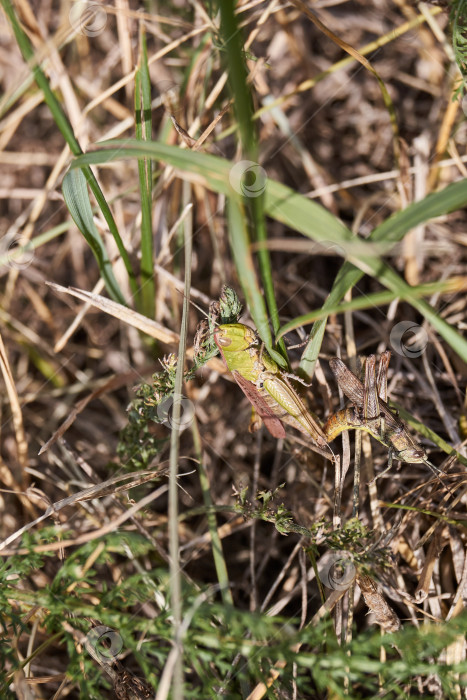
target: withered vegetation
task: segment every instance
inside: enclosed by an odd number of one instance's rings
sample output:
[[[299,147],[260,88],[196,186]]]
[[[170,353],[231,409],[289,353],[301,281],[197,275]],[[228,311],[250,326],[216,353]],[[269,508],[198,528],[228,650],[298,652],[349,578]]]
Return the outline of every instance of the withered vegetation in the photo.
[[[145,26],[151,91],[152,139],[234,161],[241,159],[234,96],[229,90],[218,14],[206,3],[160,3],[143,13],[140,3],[123,0],[107,5],[17,1],[12,4],[35,53],[27,64],[5,14],[1,14],[0,223],[1,302],[0,361],[2,367],[0,473],[1,606],[0,697],[134,698],[167,697],[174,666],[172,584],[169,574],[168,469],[172,429],[171,406],[155,402],[151,375],[164,367],[175,374],[184,288],[184,237],[190,225],[193,243],[191,300],[207,312],[227,282],[243,296],[244,271],[230,250],[225,195],[208,188],[202,174],[190,176],[162,162],[153,162],[154,319],[142,318],[116,244],[98,207],[94,218],[128,309],[109,301],[93,251],[69,216],[61,184],[71,162],[70,151],[30,71],[39,64],[57,96],[84,153],[106,138],[135,138],[135,68],[140,62],[140,27]],[[443,473],[439,479],[423,464],[396,463],[382,479],[368,484],[387,465],[388,449],[365,434],[346,433],[331,444],[341,471],[291,430],[278,442],[265,431],[249,433],[250,405],[217,356],[183,387],[178,486],[183,663],[187,697],[263,698],[396,697],[399,685],[406,697],[460,698],[465,691],[467,563],[465,533],[466,360],[407,302],[397,298],[330,316],[310,389],[301,392],[322,422],[342,405],[328,361],[338,354],[357,372],[356,357],[391,349],[388,397],[418,422],[407,428]],[[258,140],[258,161],[268,177],[321,204],[361,238],[412,203],[467,177],[467,107],[453,53],[448,7],[428,4],[321,0],[308,4],[252,1],[237,4]],[[384,258],[412,286],[455,279],[450,291],[434,291],[426,301],[461,337],[466,329],[467,209],[456,210],[418,223]],[[281,324],[322,306],[342,266],[341,250],[330,241],[318,245],[272,216],[267,219],[273,284]],[[141,265],[141,202],[137,160],[129,157],[94,168],[134,270]],[[344,298],[348,302],[386,289],[375,276],[365,275]],[[203,314],[192,306],[189,317],[187,368],[192,366],[194,337]],[[312,325],[286,336],[287,346],[304,340]],[[426,430],[433,432],[458,453],[448,456]],[[287,352],[296,371],[303,347]],[[247,307],[241,321],[254,326]]]

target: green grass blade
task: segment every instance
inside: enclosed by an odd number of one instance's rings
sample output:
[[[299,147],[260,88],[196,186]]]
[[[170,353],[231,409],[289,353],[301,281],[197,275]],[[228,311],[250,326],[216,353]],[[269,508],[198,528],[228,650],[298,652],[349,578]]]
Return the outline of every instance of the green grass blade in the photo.
[[[71,228],[72,224],[70,221],[66,221],[31,239],[26,241],[25,238],[23,245],[21,238],[17,239],[18,246],[9,249],[6,253],[0,255],[0,267],[17,262],[18,266],[22,264],[23,256],[29,256],[38,248],[66,232]]]
[[[268,317],[263,295],[259,287],[249,241],[245,212],[243,208],[243,201],[240,197],[236,197],[232,194],[228,200],[228,216],[230,231],[232,232],[231,241],[234,260],[237,270],[241,270],[241,282],[243,291],[255,325],[268,351],[278,364],[283,367],[287,366],[283,357],[273,349],[271,333],[268,321]]]
[[[221,594],[224,603],[233,606],[234,602],[230,586],[227,566],[224,554],[224,550],[218,527],[215,505],[212,499],[212,489],[206,462],[207,457],[203,452],[203,441],[200,433],[196,416],[194,416],[191,429],[195,451],[198,462],[198,473],[206,511],[205,514],[208,528],[211,540],[211,550]]]
[[[405,209],[391,216],[380,225],[376,227],[367,240],[374,242],[396,243],[402,239],[406,233],[416,226],[436,217],[444,215],[467,205],[467,178],[449,185],[439,192],[431,193],[421,201],[411,204]],[[337,276],[332,289],[323,307],[326,311],[336,306],[345,295],[347,291],[357,284],[364,274],[347,260],[343,265]],[[322,319],[316,323],[312,330],[309,343],[303,354],[300,366],[308,375],[312,375],[315,363],[321,346],[326,324],[326,319]],[[430,317],[433,317],[433,310],[425,302],[417,308],[423,315],[428,307]],[[460,336],[456,333],[454,344]],[[456,352],[466,352],[460,348]]]
[[[334,306],[342,299],[348,289],[358,282],[364,272],[373,276],[398,296],[405,299],[424,316],[454,350],[462,357],[467,356],[467,342],[456,330],[440,317],[428,303],[413,296],[410,287],[391,267],[376,256],[361,255],[358,260],[349,256],[353,263],[346,262],[337,277],[330,295],[324,305],[324,309]],[[310,220],[312,213],[311,202],[300,195],[292,194],[269,207],[266,197],[266,209],[275,217],[314,240],[331,242],[345,248],[345,242],[352,242],[352,234],[328,212],[323,209],[315,219]],[[454,191],[449,187],[443,192],[429,195],[426,210],[434,217],[453,209],[454,203],[462,207],[467,201],[467,180],[463,180]],[[307,374],[311,373],[320,349],[326,321],[322,319],[312,331],[311,340],[303,355],[300,366]],[[397,215],[397,234],[401,237],[415,225],[415,221],[422,223],[424,210],[420,202]],[[282,189],[287,189],[277,183],[271,183],[271,193],[279,194]],[[385,242],[385,228],[381,234],[380,227],[376,236],[377,243]],[[369,241],[376,242],[371,235]],[[394,243],[395,238],[391,238],[390,242]],[[386,230],[390,229],[389,222]]]
[[[247,188],[242,187],[240,182],[238,193],[243,201],[234,193],[230,193],[228,208],[229,212],[229,237],[236,267],[243,291],[257,328],[269,352],[272,352],[272,339],[269,327],[266,307],[257,281],[254,263],[250,248],[250,241],[256,239],[259,232],[265,232],[264,209],[262,203],[262,191],[251,196]],[[235,3],[230,0],[225,0],[219,4],[221,21],[220,26],[220,36],[226,50],[220,54],[226,58],[226,66],[229,77],[229,83],[239,130],[243,153],[248,160],[240,162],[255,169],[258,150],[255,125],[253,123],[253,110],[251,94],[247,81],[242,32],[238,24],[235,12]],[[272,307],[277,309],[273,292],[271,267],[267,260],[263,260],[261,270],[267,299],[272,303]],[[245,177],[246,173],[242,173],[241,178]]]
[[[414,297],[411,291],[412,288],[387,264],[374,258],[362,258],[357,264],[364,269],[368,266],[367,272],[373,276],[386,287],[394,292],[397,297],[403,298],[413,306],[424,318],[430,322],[433,327],[459,355],[461,357],[467,357],[467,340],[462,336],[451,326],[439,316],[436,310],[425,301]],[[341,292],[343,287],[339,287],[339,297]]]
[[[152,162],[150,158],[138,159],[138,165],[142,217],[141,224],[141,312],[150,318],[154,318],[155,312],[155,296],[153,246],[152,215]],[[150,141],[152,137],[151,88],[150,82],[145,33],[142,28],[140,39],[141,48],[140,63],[135,79],[135,112],[136,136],[138,140]]]
[[[83,173],[109,228],[110,232],[114,239],[128,275],[129,283],[134,297],[138,300],[138,287],[135,275],[128,255],[109,206],[95,176],[90,168],[83,168]]]
[[[114,300],[124,305],[125,301],[112,270],[112,266],[102,239],[94,223],[92,211],[85,178],[81,170],[72,170],[67,173],[63,181],[62,190],[66,204],[75,223],[90,247],[95,257],[109,293]]]
[[[236,11],[236,3],[231,0],[223,0],[219,5],[221,21],[220,26],[220,34],[224,50],[220,55],[226,58],[226,67],[228,72],[230,89],[233,100],[244,156],[250,160],[240,162],[245,164],[244,178],[253,175],[255,181],[252,188],[245,187],[240,182],[240,192],[243,196],[245,207],[251,215],[247,217],[250,240],[263,241],[267,239],[267,233],[264,208],[265,171],[257,164],[258,154],[257,131],[253,116],[253,102],[247,78],[247,71],[245,63],[245,52],[242,31],[239,26]],[[264,248],[259,250],[258,256],[260,275],[274,332],[277,333],[280,325],[277,304],[275,296],[271,264],[269,251]],[[241,265],[237,269],[240,279],[243,279],[245,268],[251,264],[251,254],[243,261],[236,255],[236,260]],[[235,230],[230,230],[232,247],[236,246],[233,238],[236,234]],[[285,345],[281,343],[280,351],[286,357]],[[260,324],[264,328],[264,320]]]
[[[265,209],[267,214],[316,241],[329,243],[350,251],[350,261],[345,262],[338,274],[330,294],[323,307],[324,311],[338,304],[348,290],[366,273],[372,275],[396,295],[404,298],[422,314],[461,357],[467,356],[467,341],[448,324],[424,301],[413,297],[410,286],[388,265],[373,253],[373,249],[369,245],[369,254],[352,257],[352,246],[355,242],[355,237],[338,219],[318,204],[275,181],[267,180],[265,195]],[[113,141],[106,144],[107,151],[97,152],[79,157],[71,166],[75,167],[84,163],[101,162],[126,156],[141,157],[152,155],[190,173],[199,174],[212,189],[230,195],[229,181],[230,163],[214,156],[187,151],[154,142],[136,146],[135,142]],[[467,204],[467,180],[465,179],[429,196],[425,211],[433,217],[441,215]],[[390,236],[387,245],[395,243],[395,235],[402,237],[414,224],[423,222],[423,203],[418,202],[391,219],[395,226],[396,234]],[[307,371],[320,348],[326,320],[321,320],[312,331],[312,339],[304,355],[302,366]],[[380,234],[381,226],[374,230],[377,241],[380,245],[385,243],[385,229]],[[358,244],[365,250],[366,241],[359,239]],[[388,222],[386,232],[392,226]],[[374,241],[370,235],[370,243]]]
[[[179,539],[179,493],[178,472],[180,443],[181,407],[187,339],[190,302],[192,251],[192,218],[189,214],[184,221],[184,245],[185,281],[182,316],[175,383],[174,400],[172,409],[170,449],[169,502],[169,541],[170,563],[170,584],[172,608],[174,620],[173,631],[173,644],[180,644],[183,609]],[[173,690],[173,700],[181,700],[183,696],[183,669],[182,656],[180,653],[174,667]],[[185,205],[189,199],[189,184],[184,182],[184,193]]]
[[[339,303],[332,307],[317,309],[308,313],[295,318],[282,326],[277,337],[281,337],[290,332],[305,325],[324,318],[332,314],[338,314],[350,311],[362,310],[366,309],[390,304],[395,299],[400,298],[395,291],[382,291],[355,298],[348,302]],[[415,287],[411,287],[411,300],[425,296],[430,296],[436,293],[452,293],[460,291],[465,291],[466,284],[464,278],[453,278],[433,283],[422,284]]]
[[[222,57],[226,58],[226,67],[231,91],[234,101],[234,108],[239,128],[242,147],[242,151],[246,157],[256,159],[257,149],[256,131],[253,127],[253,108],[251,94],[247,86],[247,74],[243,46],[242,32],[238,24],[235,12],[235,2],[231,0],[223,0],[219,3],[220,19],[220,35],[223,45]]]
[[[394,214],[373,230],[368,240],[376,242],[384,241],[388,243],[400,241],[406,232],[425,222],[465,206],[467,198],[467,178],[449,185],[440,191],[428,194],[423,200],[413,203],[401,211]]]
[[[213,191],[220,192],[226,195],[230,194],[229,172],[232,166],[231,162],[217,156],[210,155],[196,151],[183,149],[157,141],[145,142],[143,143],[133,139],[115,139],[101,142],[96,145],[95,149],[79,156],[70,164],[71,168],[82,167],[86,165],[97,165],[127,158],[144,158],[148,157],[165,162],[180,170],[196,175],[205,180],[207,184]]]
[[[277,335],[280,325],[279,313],[275,294],[271,262],[269,251],[265,248],[258,249],[258,259],[261,279],[263,284],[265,296],[269,312],[274,333]],[[259,197],[253,201],[253,218],[256,235],[255,240],[259,242],[267,240],[267,231],[264,207],[263,197]],[[279,339],[279,349],[285,358],[286,356],[285,344]]]
[[[76,139],[71,125],[57,98],[51,89],[47,78],[35,60],[34,51],[28,37],[22,29],[14,10],[13,3],[8,0],[1,0],[2,6],[14,32],[18,45],[25,60],[30,66],[36,82],[38,86],[44,93],[44,98],[52,113],[54,120],[69,146],[74,155],[79,155],[82,151]]]

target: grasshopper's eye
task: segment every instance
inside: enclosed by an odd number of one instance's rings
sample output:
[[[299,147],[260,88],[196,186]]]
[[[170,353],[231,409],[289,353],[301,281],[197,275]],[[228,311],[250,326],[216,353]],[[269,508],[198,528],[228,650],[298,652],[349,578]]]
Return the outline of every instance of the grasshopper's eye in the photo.
[[[223,347],[227,347],[232,344],[232,339],[227,337],[218,335],[217,338],[217,343]]]

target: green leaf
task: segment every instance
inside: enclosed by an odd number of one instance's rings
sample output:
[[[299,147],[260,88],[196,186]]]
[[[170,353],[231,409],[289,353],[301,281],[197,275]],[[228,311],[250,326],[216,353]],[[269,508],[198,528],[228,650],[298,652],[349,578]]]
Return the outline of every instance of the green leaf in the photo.
[[[80,170],[71,170],[65,176],[62,187],[65,202],[75,223],[85,238],[95,256],[102,276],[105,282],[107,289],[114,300],[125,305],[125,301],[114,275],[106,249],[99,233],[95,225],[85,177]]]
[[[141,310],[148,318],[154,318],[155,312],[155,294],[153,248],[152,213],[152,161],[148,159],[138,159],[138,165],[141,205]],[[136,73],[135,82],[135,111],[136,133],[137,139],[150,142],[152,135],[151,92],[145,33],[142,28],[140,37],[141,49],[140,64]]]

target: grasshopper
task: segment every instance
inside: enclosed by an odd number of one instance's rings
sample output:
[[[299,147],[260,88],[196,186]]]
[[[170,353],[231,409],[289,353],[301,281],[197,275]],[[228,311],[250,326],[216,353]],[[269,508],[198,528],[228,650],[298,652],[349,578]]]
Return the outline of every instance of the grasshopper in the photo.
[[[240,323],[218,325],[214,332],[214,340],[226,365],[271,434],[277,438],[285,437],[284,422],[310,437],[318,447],[330,449],[325,435],[317,418],[307,409],[299,395],[288,381],[288,377],[299,378],[282,371],[274,360],[261,347],[255,332],[249,327]]]
[[[378,478],[388,471],[392,466],[393,457],[406,463],[424,463],[433,468],[428,461],[426,452],[422,446],[416,443],[409,433],[405,425],[387,403],[387,371],[391,355],[390,351],[385,351],[381,356],[377,377],[375,370],[375,356],[371,355],[366,359],[364,384],[351,372],[339,358],[330,359],[330,366],[343,393],[352,401],[352,405],[330,416],[324,427],[327,440],[331,442],[344,430],[357,429],[366,431],[381,443],[389,448],[388,467],[380,474]]]

